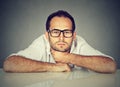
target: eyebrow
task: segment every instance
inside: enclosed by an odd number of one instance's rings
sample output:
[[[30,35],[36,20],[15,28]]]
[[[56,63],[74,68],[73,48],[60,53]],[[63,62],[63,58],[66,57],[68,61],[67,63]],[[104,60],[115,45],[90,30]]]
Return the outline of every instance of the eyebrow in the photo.
[[[70,29],[59,30],[61,29],[51,29],[54,30],[65,31],[73,31],[73,29],[69,30]]]

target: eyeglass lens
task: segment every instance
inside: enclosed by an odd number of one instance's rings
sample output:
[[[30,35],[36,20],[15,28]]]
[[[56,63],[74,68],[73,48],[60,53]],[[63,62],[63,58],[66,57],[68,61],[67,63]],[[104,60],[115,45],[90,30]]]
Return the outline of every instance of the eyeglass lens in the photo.
[[[71,30],[66,29],[64,30],[54,29],[50,31],[47,31],[51,33],[49,34],[53,37],[59,37],[61,33],[62,32],[65,38],[66,36],[68,38],[73,36],[73,31]]]

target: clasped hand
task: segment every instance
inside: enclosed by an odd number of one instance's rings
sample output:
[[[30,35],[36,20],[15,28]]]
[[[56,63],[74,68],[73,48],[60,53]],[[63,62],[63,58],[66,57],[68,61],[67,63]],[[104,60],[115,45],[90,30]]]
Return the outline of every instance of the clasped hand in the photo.
[[[55,50],[51,50],[51,53],[56,62],[56,66],[57,64],[61,70],[61,66],[62,66],[62,70],[65,71],[71,71],[71,69],[68,63],[68,54],[70,53],[56,51]]]
[[[68,54],[70,53],[65,52],[61,52],[53,50],[51,50],[52,55],[54,58],[56,62],[63,63],[68,63]]]

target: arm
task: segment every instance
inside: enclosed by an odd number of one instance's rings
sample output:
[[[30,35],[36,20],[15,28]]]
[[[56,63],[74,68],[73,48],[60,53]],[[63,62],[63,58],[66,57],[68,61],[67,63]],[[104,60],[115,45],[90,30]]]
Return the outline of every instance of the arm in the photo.
[[[68,62],[76,65],[79,66],[92,70],[97,72],[106,73],[112,73],[116,71],[116,65],[115,61],[114,61],[110,58],[102,56],[83,56],[79,55],[71,54],[70,58],[69,56],[68,59],[70,61],[66,61]]]
[[[73,64],[77,66],[83,67],[97,72],[106,73],[112,73],[116,71],[116,65],[115,61],[110,58],[102,56],[84,56],[75,54],[67,53],[57,52],[53,52],[55,53],[52,53],[56,61],[64,63],[68,63]]]
[[[9,72],[34,72],[49,71],[70,71],[70,67],[66,64],[56,63],[57,64],[51,63],[50,63],[38,61],[33,60],[19,56],[12,56],[8,58],[7,58],[4,63],[3,67],[4,71]]]

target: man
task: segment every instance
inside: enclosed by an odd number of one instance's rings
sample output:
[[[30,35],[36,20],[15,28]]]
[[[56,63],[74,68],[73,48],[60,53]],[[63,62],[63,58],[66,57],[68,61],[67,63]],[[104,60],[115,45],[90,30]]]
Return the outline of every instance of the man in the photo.
[[[76,35],[75,28],[75,23],[73,18],[69,13],[65,11],[60,10],[56,12],[51,14],[48,18],[46,22],[46,30],[45,34],[36,39],[29,47],[15,54],[10,55],[5,61],[3,67],[5,72],[33,72],[52,71],[71,71],[72,68],[86,68],[86,69],[98,72],[105,73],[112,73],[116,71],[116,64],[113,58],[110,57],[94,49],[89,45],[87,43],[82,37]]]

